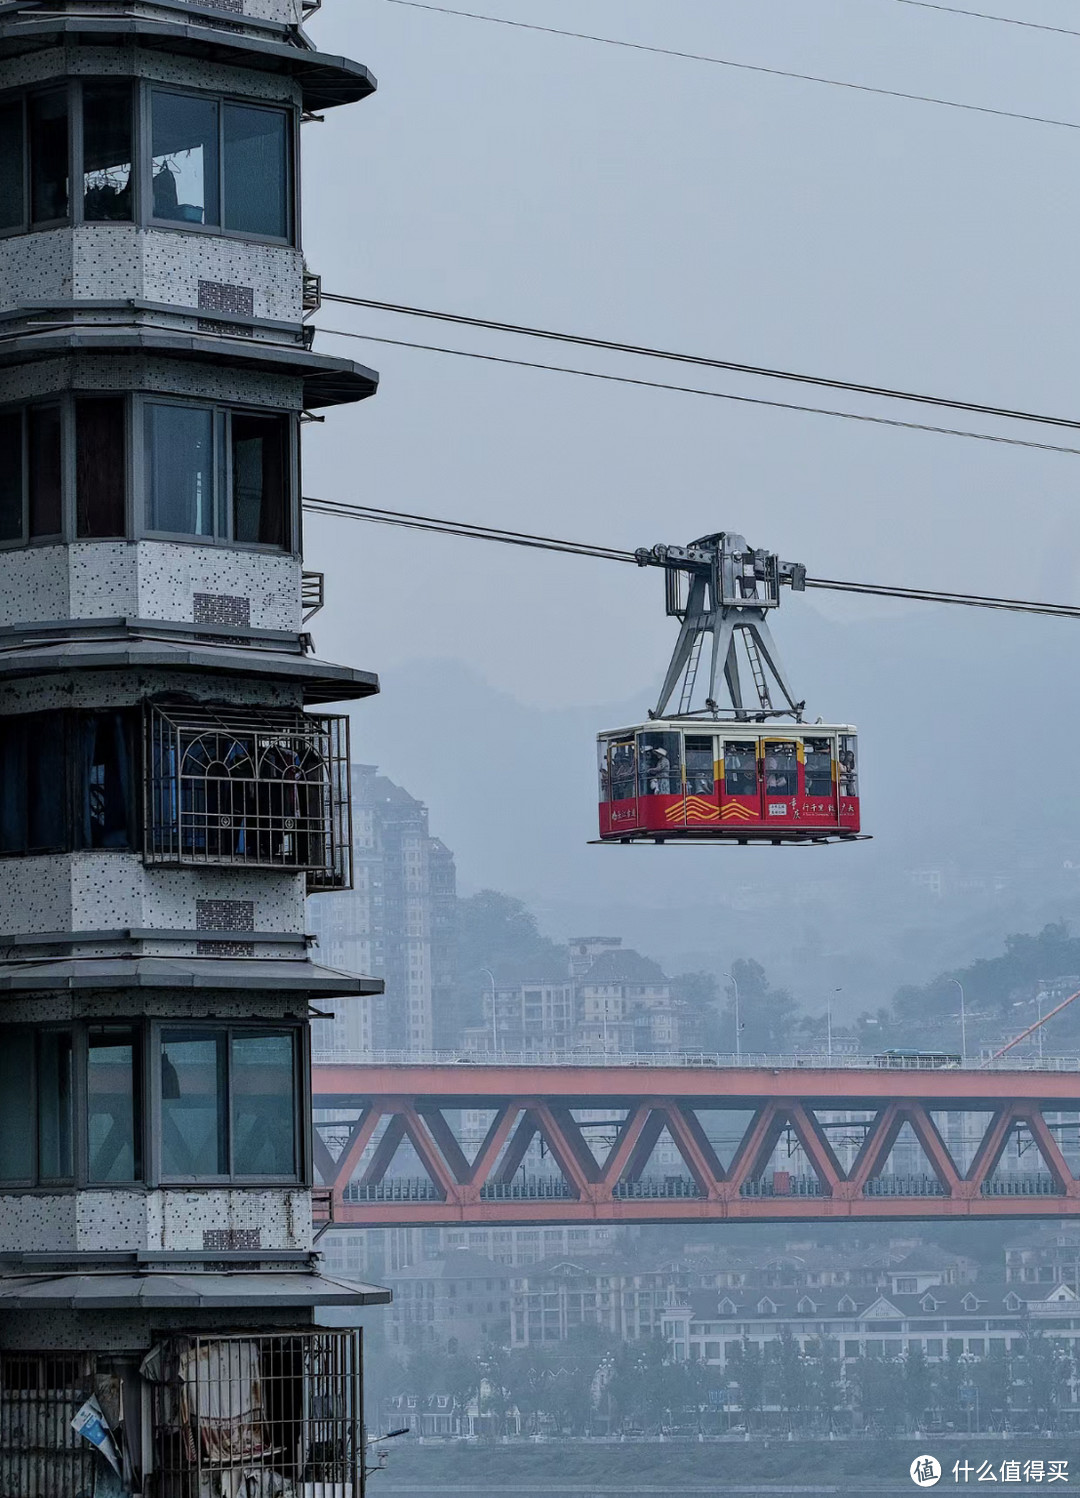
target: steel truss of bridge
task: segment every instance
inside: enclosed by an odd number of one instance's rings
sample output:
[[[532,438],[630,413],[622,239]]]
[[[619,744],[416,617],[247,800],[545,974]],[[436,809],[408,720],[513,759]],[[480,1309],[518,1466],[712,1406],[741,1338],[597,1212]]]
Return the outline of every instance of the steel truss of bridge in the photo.
[[[334,1226],[378,1227],[406,1225],[865,1219],[1080,1217],[1080,1182],[1066,1156],[1080,1168],[1080,1075],[1068,1072],[725,1067],[328,1064],[313,1068],[314,1160]],[[482,1136],[462,1142],[460,1120],[464,1114],[489,1118]],[[652,1158],[666,1132],[666,1159],[678,1168],[658,1169]]]

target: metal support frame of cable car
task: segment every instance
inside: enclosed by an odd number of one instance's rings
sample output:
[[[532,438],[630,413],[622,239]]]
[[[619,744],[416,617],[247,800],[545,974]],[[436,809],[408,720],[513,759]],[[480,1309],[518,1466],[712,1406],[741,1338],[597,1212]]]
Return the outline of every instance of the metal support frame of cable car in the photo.
[[[639,565],[665,567],[667,615],[680,619],[680,631],[652,718],[663,718],[678,691],[678,717],[731,715],[736,721],[762,721],[772,716],[790,715],[800,722],[805,703],[797,699],[782,664],[767,622],[767,611],[779,605],[781,584],[800,589],[805,586],[805,567],[781,561],[775,554],[750,549],[742,537],[730,532],[703,537],[686,548],[659,546],[636,553]],[[694,695],[705,638],[711,637],[708,689],[702,708],[694,709]],[[752,708],[744,696],[738,648],[740,638],[744,645],[757,706]],[[721,708],[717,690],[722,673],[730,708]],[[685,600],[681,596],[682,576],[690,577]],[[774,707],[774,688],[784,706]]]

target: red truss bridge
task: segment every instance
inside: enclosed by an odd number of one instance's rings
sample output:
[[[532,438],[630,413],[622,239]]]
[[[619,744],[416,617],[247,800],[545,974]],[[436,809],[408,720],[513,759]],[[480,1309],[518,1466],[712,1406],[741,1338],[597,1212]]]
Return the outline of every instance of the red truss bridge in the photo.
[[[896,1071],[868,1065],[691,1065],[667,1064],[324,1064],[313,1069],[314,1153],[325,1208],[336,1226],[806,1220],[1054,1217],[1080,1215],[1080,1072],[1073,1070],[952,1068]]]

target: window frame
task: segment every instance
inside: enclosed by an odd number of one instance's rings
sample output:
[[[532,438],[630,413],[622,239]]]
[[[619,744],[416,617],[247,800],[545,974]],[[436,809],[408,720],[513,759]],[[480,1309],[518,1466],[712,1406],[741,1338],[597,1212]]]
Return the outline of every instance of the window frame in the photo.
[[[227,91],[189,87],[143,79],[138,110],[136,153],[143,152],[137,170],[140,181],[142,213],[138,221],[147,228],[206,234],[243,241],[300,248],[298,206],[300,199],[298,172],[299,111],[296,106],[247,97]],[[156,93],[215,103],[217,107],[218,183],[219,224],[187,222],[157,217],[153,215],[153,98]],[[284,237],[225,228],[227,196],[225,161],[225,110],[230,105],[284,115],[286,128],[285,139],[286,158],[284,171],[286,231]]]
[[[149,539],[253,551],[273,555],[297,555],[300,542],[300,462],[299,415],[294,411],[254,406],[241,402],[201,401],[179,396],[136,393],[132,398],[132,413],[129,425],[129,451],[135,474],[135,514],[131,533],[135,539]],[[147,439],[147,417],[151,407],[168,406],[211,412],[213,449],[210,465],[214,486],[212,509],[215,529],[213,536],[157,529],[150,524],[149,449]],[[285,465],[284,544],[234,540],[235,504],[232,453],[232,418],[235,414],[276,418],[285,425]]]
[[[140,820],[143,776],[140,725],[137,709],[108,709],[55,707],[34,712],[0,715],[0,736],[9,724],[28,725],[43,720],[53,720],[53,730],[62,742],[65,771],[59,794],[62,798],[63,835],[59,842],[33,846],[16,848],[0,848],[0,865],[9,860],[84,853],[122,853],[141,856],[143,840]],[[114,713],[120,718],[126,741],[130,778],[130,800],[126,803],[127,820],[126,827],[127,845],[96,846],[82,842],[79,811],[84,787],[76,772],[79,761],[79,729],[87,720]],[[29,805],[25,811],[29,822]]]
[[[0,229],[0,239],[82,225],[123,224],[148,229],[206,234],[262,244],[300,248],[300,107],[293,103],[252,98],[236,92],[159,82],[132,72],[81,75],[17,86],[0,93],[0,104],[21,104],[22,154],[22,219],[20,225]],[[229,105],[275,113],[284,116],[286,157],[284,174],[286,234],[282,236],[230,229],[221,224],[187,223],[153,216],[153,97],[154,91],[210,101],[218,104],[218,184],[221,219],[225,218],[224,112]],[[131,218],[111,220],[85,218],[84,186],[85,182],[83,85],[127,83],[131,89],[132,172],[131,177]],[[51,92],[67,94],[69,185],[68,212],[63,218],[35,221],[31,219],[31,176],[28,103],[31,97]]]
[[[125,390],[64,391],[26,401],[8,401],[0,404],[0,414],[14,414],[21,417],[22,433],[22,523],[20,538],[0,539],[0,551],[47,547],[80,542],[91,543],[129,540],[133,533],[133,483],[131,398]],[[124,533],[111,537],[80,536],[78,532],[76,410],[80,402],[108,399],[120,400],[124,406],[123,467],[125,493],[123,499]],[[32,409],[59,406],[61,419],[61,530],[51,535],[30,536],[30,503],[29,414]]]
[[[221,1020],[176,1018],[155,1020],[147,1025],[148,1066],[143,1070],[147,1118],[151,1120],[149,1156],[144,1156],[148,1187],[182,1187],[186,1189],[239,1189],[275,1186],[309,1189],[313,1180],[310,1025],[306,1021],[282,1019]],[[229,1171],[224,1174],[190,1176],[167,1174],[163,1167],[162,1131],[161,1060],[163,1035],[169,1030],[208,1033],[225,1036],[226,1076],[224,1112]],[[293,1087],[294,1173],[287,1175],[240,1175],[234,1170],[232,1108],[233,1036],[254,1032],[288,1033],[293,1039]]]
[[[181,1186],[185,1189],[264,1189],[270,1186],[309,1190],[313,1181],[313,1162],[310,1023],[287,1019],[202,1020],[130,1018],[95,1019],[62,1023],[12,1026],[10,1034],[30,1036],[34,1049],[34,1063],[30,1070],[29,1105],[33,1120],[31,1149],[33,1169],[30,1177],[0,1181],[0,1194],[69,1194],[75,1191],[144,1191]],[[269,1032],[290,1034],[293,1041],[293,1112],[295,1171],[292,1175],[239,1175],[182,1177],[164,1176],[161,1170],[161,1114],[160,1073],[161,1033],[167,1029],[186,1029],[225,1033],[230,1080],[232,1034]],[[90,1030],[106,1025],[127,1029],[133,1033],[133,1101],[137,1175],[131,1180],[100,1181],[90,1180],[88,1063]],[[42,1180],[39,1107],[40,1039],[47,1034],[70,1035],[72,1048],[71,1129],[72,1175],[56,1179]],[[231,1095],[226,1096],[227,1127],[231,1132]]]
[[[16,227],[0,227],[0,239],[33,233],[48,232],[85,223],[97,225],[110,222],[131,225],[140,223],[142,206],[139,166],[139,92],[140,80],[131,74],[96,74],[25,85],[0,93],[0,105],[20,103],[22,120],[22,222]],[[88,83],[127,83],[131,89],[132,174],[130,183],[132,208],[130,218],[110,221],[84,218],[83,86]],[[68,213],[62,217],[48,220],[33,220],[32,215],[32,169],[30,156],[29,103],[31,98],[48,93],[65,93],[67,105],[68,167]]]
[[[0,414],[15,414],[22,419],[22,474],[21,529],[18,538],[0,539],[0,552],[72,544],[103,544],[151,539],[275,555],[298,556],[301,544],[300,466],[301,462],[300,416],[298,411],[241,402],[206,401],[181,396],[104,389],[65,391],[28,400],[0,402]],[[169,405],[210,411],[214,429],[213,481],[225,490],[214,494],[215,534],[207,536],[153,529],[149,524],[148,450],[146,444],[146,410],[149,405]],[[235,526],[234,478],[231,448],[233,415],[276,418],[284,427],[284,545],[232,539]],[[78,534],[77,451],[77,410],[80,403],[109,399],[122,401],[124,410],[123,497],[124,532],[112,537]],[[30,536],[29,411],[58,405],[61,416],[61,531],[49,536]]]

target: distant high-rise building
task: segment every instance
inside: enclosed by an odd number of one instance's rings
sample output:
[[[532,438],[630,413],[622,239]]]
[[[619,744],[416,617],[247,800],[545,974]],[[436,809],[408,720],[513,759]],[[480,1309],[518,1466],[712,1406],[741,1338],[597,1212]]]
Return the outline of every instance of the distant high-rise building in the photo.
[[[323,896],[311,901],[312,927],[319,939],[321,960],[384,978],[386,993],[332,1006],[334,1019],[315,1022],[314,1041],[317,1051],[337,1054],[391,1050],[422,1052],[433,1048],[436,1015],[450,999],[455,976],[455,928],[456,876],[452,852],[429,832],[427,806],[371,765],[352,766],[352,810],[355,889],[347,893]]]

